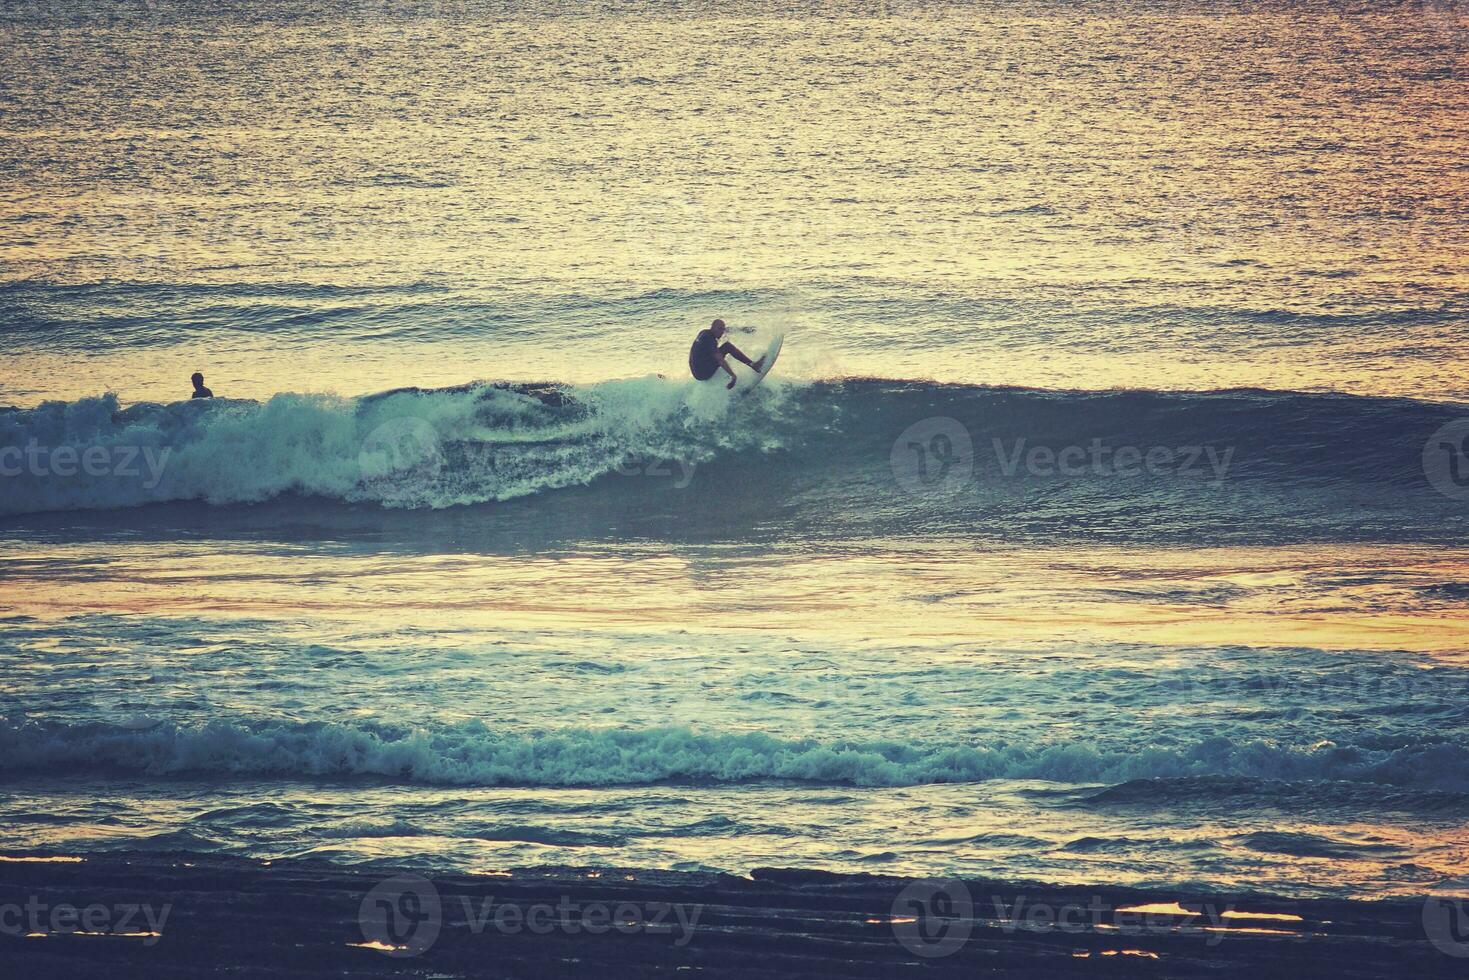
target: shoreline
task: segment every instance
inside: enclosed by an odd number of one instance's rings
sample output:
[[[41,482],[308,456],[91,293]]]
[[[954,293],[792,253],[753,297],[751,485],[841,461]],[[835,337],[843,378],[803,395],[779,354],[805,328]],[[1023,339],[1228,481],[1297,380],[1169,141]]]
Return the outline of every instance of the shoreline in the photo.
[[[208,976],[597,976],[602,979],[656,975],[885,977],[898,975],[1155,976],[1242,975],[1296,977],[1461,976],[1469,949],[1447,923],[1438,930],[1433,901],[1290,899],[1262,894],[1181,893],[1108,886],[1061,886],[971,878],[960,885],[906,878],[758,868],[747,877],[717,873],[562,867],[521,868],[477,874],[441,873],[405,867],[348,867],[315,860],[261,861],[177,852],[0,859],[0,934],[11,976],[203,977]]]

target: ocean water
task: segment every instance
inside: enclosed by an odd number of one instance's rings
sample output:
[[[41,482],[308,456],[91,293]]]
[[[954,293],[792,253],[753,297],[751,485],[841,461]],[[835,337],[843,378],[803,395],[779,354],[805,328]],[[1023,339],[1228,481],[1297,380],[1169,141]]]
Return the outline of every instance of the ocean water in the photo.
[[[660,4],[106,3],[7,5],[0,26],[0,613],[0,851],[186,850],[489,870],[546,863],[733,870],[769,866],[1380,896],[1424,892],[1469,870],[1469,460],[1466,25],[1457,8],[1428,4]],[[715,315],[752,354],[786,332],[780,366],[759,390],[733,393],[687,379],[687,343]],[[185,401],[196,369],[220,397]]]

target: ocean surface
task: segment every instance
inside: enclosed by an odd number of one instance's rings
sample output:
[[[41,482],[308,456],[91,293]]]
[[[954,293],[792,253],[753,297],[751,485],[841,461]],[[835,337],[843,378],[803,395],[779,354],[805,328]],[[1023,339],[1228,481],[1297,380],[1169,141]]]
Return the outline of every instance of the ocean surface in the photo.
[[[746,870],[761,866],[1374,896],[1418,894],[1469,872],[1469,118],[1466,13],[1435,3],[478,3],[101,2],[0,7],[0,847],[0,852],[194,851],[482,870],[545,864]],[[684,361],[693,333],[718,315],[752,356],[784,332],[781,363],[761,388],[733,392],[689,380]],[[196,369],[218,397],[187,400]]]

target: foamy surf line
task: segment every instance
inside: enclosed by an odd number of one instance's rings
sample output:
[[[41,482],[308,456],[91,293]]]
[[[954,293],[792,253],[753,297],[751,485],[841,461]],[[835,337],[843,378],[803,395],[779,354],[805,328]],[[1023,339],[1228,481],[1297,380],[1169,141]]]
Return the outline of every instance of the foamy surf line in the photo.
[[[998,736],[988,744],[951,745],[922,742],[801,739],[757,733],[700,733],[684,727],[498,733],[477,722],[430,728],[400,728],[362,724],[224,721],[188,726],[142,718],[123,724],[62,724],[11,718],[0,731],[0,772],[23,774],[121,770],[156,776],[320,778],[369,777],[427,785],[599,787],[685,781],[714,784],[769,780],[877,787],[1032,778],[1071,783],[1116,783],[1139,779],[1219,775],[1282,780],[1340,780],[1460,792],[1469,790],[1469,747],[1450,741],[1408,741],[1396,746],[1319,743],[1293,744],[1266,739],[1207,738],[1183,746],[1139,745],[1099,748],[1092,742],[1010,742]]]
[[[353,399],[323,394],[280,394],[262,403],[223,399],[121,407],[113,395],[0,411],[0,465],[7,490],[0,514],[127,507],[170,501],[199,500],[218,505],[255,503],[290,494],[405,508],[437,508],[510,499],[591,481],[619,471],[630,459],[659,458],[704,462],[723,450],[757,449],[771,445],[770,414],[779,401],[778,386],[765,387],[757,398],[739,398],[720,388],[651,377],[583,386],[478,384],[438,391],[406,389]],[[718,425],[733,416],[746,424]],[[766,424],[748,424],[758,414]]]

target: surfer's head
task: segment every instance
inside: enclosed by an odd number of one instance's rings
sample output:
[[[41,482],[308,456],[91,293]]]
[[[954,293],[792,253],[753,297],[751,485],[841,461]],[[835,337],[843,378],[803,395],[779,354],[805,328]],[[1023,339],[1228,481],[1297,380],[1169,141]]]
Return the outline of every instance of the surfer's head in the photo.
[[[204,375],[200,372],[196,372],[191,375],[191,381],[195,389],[198,389],[202,387],[204,382]]]
[[[725,322],[721,319],[714,319],[710,328],[716,338],[722,336],[726,333],[727,329]]]

